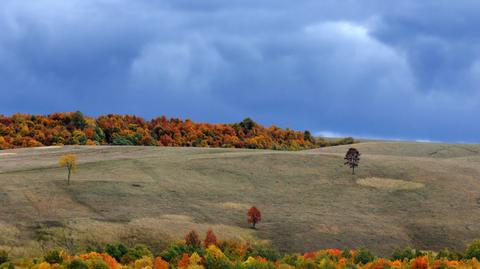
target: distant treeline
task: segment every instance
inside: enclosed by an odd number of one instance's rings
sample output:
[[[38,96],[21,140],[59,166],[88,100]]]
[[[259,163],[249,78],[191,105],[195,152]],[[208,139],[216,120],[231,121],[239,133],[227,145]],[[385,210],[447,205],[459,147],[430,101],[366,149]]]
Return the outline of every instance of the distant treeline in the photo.
[[[148,121],[140,117],[129,115],[116,115],[112,114],[100,116],[97,118],[87,117],[78,112],[56,113],[47,116],[41,115],[15,114],[10,117],[0,115],[0,149],[60,145],[130,145],[163,146],[206,147],[240,148],[285,150],[299,150],[343,144],[350,144],[354,142],[352,138],[347,138],[334,141],[330,141],[313,137],[309,131],[303,132],[280,128],[273,126],[267,128],[260,125],[248,118],[239,123],[229,124],[218,124],[196,123],[188,119],[184,120],[173,118],[159,117]]]

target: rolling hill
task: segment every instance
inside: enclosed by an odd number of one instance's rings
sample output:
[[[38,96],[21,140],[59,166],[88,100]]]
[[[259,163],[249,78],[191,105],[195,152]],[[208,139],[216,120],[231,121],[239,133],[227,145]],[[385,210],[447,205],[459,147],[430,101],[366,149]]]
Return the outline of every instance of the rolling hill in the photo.
[[[474,145],[392,142],[364,142],[354,146],[362,153],[358,175],[352,176],[349,169],[343,165],[343,157],[349,145],[294,152],[238,149],[186,148],[116,146],[75,146],[20,149],[0,151],[0,246],[8,247],[17,255],[32,255],[48,247],[80,248],[97,243],[122,241],[130,244],[145,243],[157,250],[171,241],[180,239],[189,229],[197,229],[203,233],[210,227],[222,238],[236,238],[240,240],[266,240],[281,250],[299,252],[328,247],[367,247],[378,254],[389,255],[395,246],[408,246],[436,250],[446,247],[462,250],[474,238],[480,237],[480,145]],[[68,152],[77,154],[79,162],[78,173],[73,176],[71,185],[67,186],[65,180],[66,172],[57,165],[59,156]],[[251,230],[246,222],[246,211],[253,203],[262,210],[263,219],[256,230]]]

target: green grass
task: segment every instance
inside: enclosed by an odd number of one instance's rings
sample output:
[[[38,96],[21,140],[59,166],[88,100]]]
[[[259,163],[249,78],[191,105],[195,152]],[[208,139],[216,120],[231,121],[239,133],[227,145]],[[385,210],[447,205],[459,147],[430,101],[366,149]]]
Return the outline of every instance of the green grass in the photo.
[[[43,249],[56,246],[81,249],[86,243],[123,241],[129,243],[146,243],[158,250],[171,241],[179,239],[191,228],[203,232],[212,227],[220,238],[236,238],[240,240],[268,240],[281,250],[297,252],[330,247],[367,247],[379,254],[388,255],[396,245],[436,250],[446,247],[462,250],[474,237],[480,237],[479,215],[480,181],[480,146],[393,142],[366,142],[355,145],[362,154],[357,176],[352,176],[349,169],[343,165],[343,155],[350,146],[343,146],[298,152],[289,152],[231,149],[132,147],[72,147],[45,149],[22,149],[3,151],[12,154],[0,156],[0,248],[6,248],[18,255],[34,255]],[[392,179],[417,183],[420,188],[384,188],[357,184],[357,180],[370,177]],[[67,186],[65,181],[66,171],[57,167],[58,157],[67,152],[75,152],[79,160],[78,174],[73,175],[71,185]],[[261,209],[264,218],[256,230],[251,230],[246,222],[246,209],[253,204]]]

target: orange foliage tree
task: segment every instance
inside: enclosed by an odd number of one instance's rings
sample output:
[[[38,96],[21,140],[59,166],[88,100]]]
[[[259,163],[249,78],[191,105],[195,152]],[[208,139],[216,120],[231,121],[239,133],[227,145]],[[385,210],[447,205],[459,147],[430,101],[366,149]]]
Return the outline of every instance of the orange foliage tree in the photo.
[[[295,150],[308,149],[332,145],[331,142],[312,137],[309,131],[302,132],[279,128],[275,126],[265,127],[248,118],[238,123],[228,124],[218,124],[196,123],[188,119],[184,120],[173,118],[168,119],[163,116],[148,120],[132,115],[117,115],[113,114],[103,115],[96,118],[87,117],[77,110],[77,112],[55,113],[48,115],[15,114],[9,117],[0,115],[0,149],[27,147],[59,145],[126,145],[204,147],[242,148],[284,150]],[[352,144],[354,140],[349,140]]]

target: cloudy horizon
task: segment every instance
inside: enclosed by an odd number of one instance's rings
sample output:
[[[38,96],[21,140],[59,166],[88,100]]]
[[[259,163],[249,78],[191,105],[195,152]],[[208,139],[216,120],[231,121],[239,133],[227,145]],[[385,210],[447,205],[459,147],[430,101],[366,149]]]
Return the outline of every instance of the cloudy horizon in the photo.
[[[183,0],[139,1],[114,0],[5,0],[0,2],[0,114],[26,113],[39,114],[79,110],[90,116],[112,113],[137,115],[148,119],[162,115],[215,123],[237,122],[249,117],[264,125],[274,125],[320,134],[349,135],[371,138],[480,143],[480,125],[475,123],[480,105],[480,36],[476,33],[479,20],[480,2],[476,1],[343,1],[252,1],[232,1],[208,0],[197,2]]]

